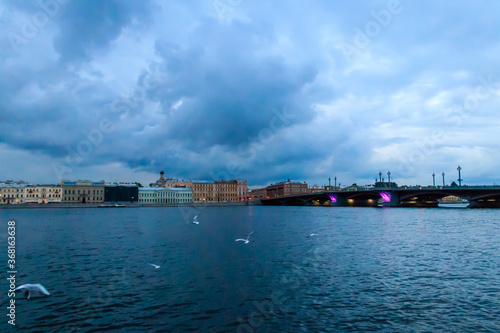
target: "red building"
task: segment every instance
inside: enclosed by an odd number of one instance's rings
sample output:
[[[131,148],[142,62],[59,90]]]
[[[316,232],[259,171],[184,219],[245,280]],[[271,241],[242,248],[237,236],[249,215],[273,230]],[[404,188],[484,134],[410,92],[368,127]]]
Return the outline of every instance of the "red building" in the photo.
[[[266,193],[266,188],[263,188],[259,189],[255,189],[250,191],[249,195],[252,201],[257,200],[263,199],[267,198]]]
[[[266,197],[272,198],[277,197],[289,196],[303,194],[308,194],[308,186],[304,181],[303,183],[296,181],[291,181],[289,178],[287,181],[269,185],[266,189]]]

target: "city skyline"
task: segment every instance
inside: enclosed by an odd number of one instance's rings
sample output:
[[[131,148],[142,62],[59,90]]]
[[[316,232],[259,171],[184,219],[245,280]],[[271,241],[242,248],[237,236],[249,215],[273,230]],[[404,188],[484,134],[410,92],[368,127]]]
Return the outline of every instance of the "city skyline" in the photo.
[[[454,179],[452,174],[451,179],[445,178],[445,173],[441,173],[441,181],[436,182],[434,173],[431,175],[432,179],[432,183],[422,182],[413,184],[405,183],[397,183],[389,176],[393,174],[388,170],[386,174],[379,172],[377,177],[370,183],[362,184],[347,182],[342,183],[340,179],[336,177],[332,178],[330,176],[324,184],[314,184],[307,180],[290,179],[272,180],[268,183],[263,185],[248,184],[248,189],[261,189],[273,185],[284,183],[302,183],[307,184],[309,189],[318,187],[321,188],[332,187],[344,188],[354,186],[360,186],[360,187],[373,185],[379,182],[393,183],[399,186],[432,186],[436,187],[447,186],[462,186],[462,181],[464,186],[471,186],[478,185],[483,186],[497,185],[497,183],[491,182],[482,184],[470,182],[465,182],[458,173],[459,178]],[[57,182],[53,183],[34,181],[28,181],[19,178],[11,179],[0,179],[0,184],[9,183],[15,184],[38,185],[56,185],[63,182],[87,181],[96,182],[101,182],[104,184],[135,184],[144,187],[168,187],[165,182],[174,184],[178,182],[183,184],[191,182],[196,183],[213,183],[223,181],[238,181],[248,183],[248,181],[240,178],[236,179],[209,179],[181,178],[171,177],[165,176],[161,170],[159,179],[142,183],[136,180],[122,181],[124,180],[94,179],[85,178],[77,179],[62,179]],[[462,167],[458,166],[456,171],[461,171]]]
[[[500,3],[463,2],[457,5],[427,1],[373,1],[366,3],[307,1],[268,3],[216,0],[197,3],[146,1],[114,1],[98,2],[44,0],[37,2],[4,1],[0,3],[0,148],[0,178],[51,184],[63,179],[82,179],[141,182],[144,186],[157,179],[160,169],[169,177],[184,179],[244,179],[254,189],[291,178],[322,186],[337,177],[342,186],[372,184],[380,172],[400,185],[441,185],[441,174],[445,172],[447,185],[463,177],[462,185],[499,183],[500,149],[496,143],[500,97],[500,76],[498,27]],[[459,178],[457,166],[464,168]]]

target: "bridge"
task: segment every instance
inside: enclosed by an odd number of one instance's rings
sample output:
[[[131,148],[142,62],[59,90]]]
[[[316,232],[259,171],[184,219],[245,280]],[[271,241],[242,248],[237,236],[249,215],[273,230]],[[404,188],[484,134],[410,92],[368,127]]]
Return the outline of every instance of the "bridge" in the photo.
[[[382,186],[369,189],[329,191],[281,197],[261,199],[261,205],[316,206],[351,206],[376,207],[380,206],[389,207],[438,207],[439,199],[449,196],[455,196],[468,201],[470,208],[500,208],[500,186],[467,186],[399,187]]]

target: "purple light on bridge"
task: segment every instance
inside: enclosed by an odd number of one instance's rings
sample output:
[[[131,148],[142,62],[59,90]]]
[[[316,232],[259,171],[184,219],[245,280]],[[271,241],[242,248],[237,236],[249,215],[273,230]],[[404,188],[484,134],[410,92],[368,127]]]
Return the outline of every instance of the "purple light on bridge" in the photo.
[[[333,203],[337,202],[337,200],[335,196],[331,194],[328,195],[332,203],[333,201]]]
[[[381,195],[383,201],[386,202],[390,202],[391,198],[391,195],[389,193],[385,192],[378,193]]]

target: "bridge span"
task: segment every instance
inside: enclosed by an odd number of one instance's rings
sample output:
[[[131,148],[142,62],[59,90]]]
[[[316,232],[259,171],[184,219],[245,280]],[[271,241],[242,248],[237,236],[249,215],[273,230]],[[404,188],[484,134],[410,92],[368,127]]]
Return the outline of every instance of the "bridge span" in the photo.
[[[449,196],[455,196],[468,201],[470,208],[500,208],[500,186],[464,186],[456,187],[447,186],[443,187],[384,187],[369,189],[362,189],[347,191],[328,191],[299,195],[261,199],[261,205],[317,206],[355,206],[376,207],[380,206],[389,207],[438,207],[439,199]]]

